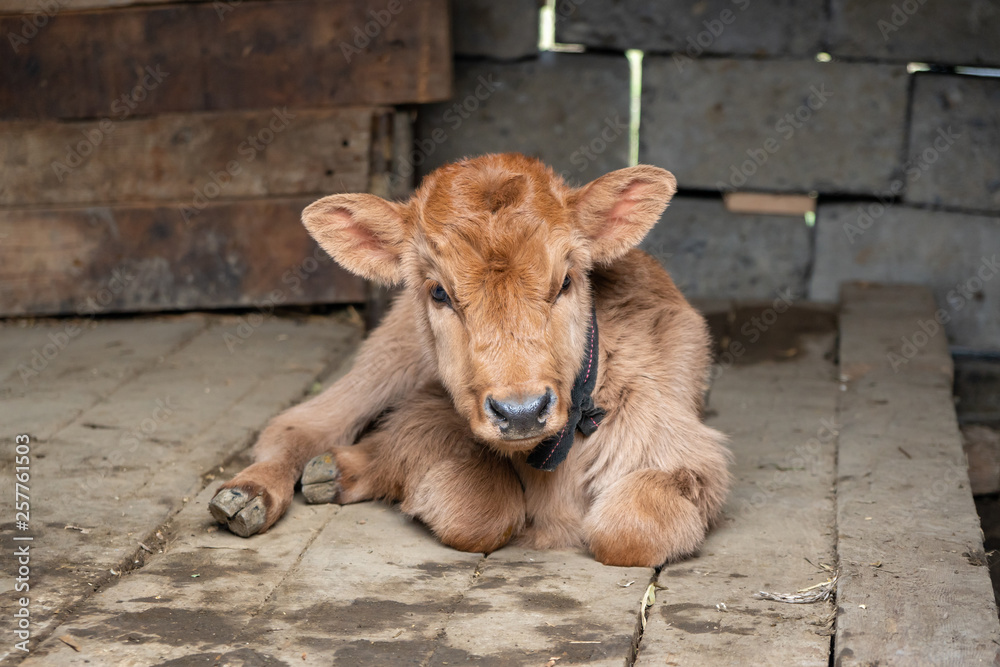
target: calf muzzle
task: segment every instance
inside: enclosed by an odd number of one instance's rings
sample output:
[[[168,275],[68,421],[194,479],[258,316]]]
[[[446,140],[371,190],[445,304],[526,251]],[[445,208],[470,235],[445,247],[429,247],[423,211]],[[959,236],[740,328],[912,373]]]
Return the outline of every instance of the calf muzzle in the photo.
[[[490,421],[500,429],[501,436],[505,439],[519,439],[528,438],[539,434],[544,430],[547,420],[556,401],[552,388],[547,388],[544,394],[524,396],[519,395],[499,398],[491,395],[486,398],[484,410]]]

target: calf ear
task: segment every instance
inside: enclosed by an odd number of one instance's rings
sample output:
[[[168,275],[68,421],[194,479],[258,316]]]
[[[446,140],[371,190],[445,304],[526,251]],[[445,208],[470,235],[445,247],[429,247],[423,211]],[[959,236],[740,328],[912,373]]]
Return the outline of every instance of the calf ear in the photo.
[[[347,270],[366,278],[389,286],[402,280],[401,255],[405,239],[405,205],[392,203],[372,194],[341,194],[326,197],[313,203],[303,211],[302,221],[309,233],[327,253]]]
[[[570,203],[586,237],[591,240],[591,254],[595,263],[607,263],[619,257],[638,244],[657,221],[676,191],[676,180],[670,172],[654,166],[641,165],[609,173],[574,191],[570,198]]]

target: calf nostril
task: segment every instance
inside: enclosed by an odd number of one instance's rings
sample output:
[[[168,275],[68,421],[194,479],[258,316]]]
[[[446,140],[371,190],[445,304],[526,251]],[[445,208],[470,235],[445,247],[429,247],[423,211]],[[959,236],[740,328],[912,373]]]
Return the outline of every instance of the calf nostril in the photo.
[[[554,401],[555,397],[554,393],[551,388],[546,387],[546,393],[541,398],[537,411],[537,418],[539,423],[543,424],[546,422],[549,412],[551,406]]]
[[[504,411],[503,404],[497,401],[491,396],[488,396],[485,402],[485,410],[490,419],[502,426],[506,426],[509,419],[509,414]]]

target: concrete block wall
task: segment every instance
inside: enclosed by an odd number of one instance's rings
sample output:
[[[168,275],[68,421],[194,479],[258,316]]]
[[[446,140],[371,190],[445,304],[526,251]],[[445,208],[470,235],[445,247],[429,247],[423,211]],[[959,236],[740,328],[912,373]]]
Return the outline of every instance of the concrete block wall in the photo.
[[[485,152],[515,150],[545,159],[571,183],[580,184],[628,163],[629,70],[624,51],[643,50],[639,161],[669,168],[678,178],[680,193],[643,246],[662,261],[691,298],[771,299],[789,289],[799,298],[836,302],[842,281],[860,280],[921,283],[934,289],[951,344],[978,350],[1000,350],[1000,130],[1000,78],[969,76],[961,66],[1000,67],[1000,4],[993,0],[932,3],[925,0],[831,0],[827,3],[786,0],[706,0],[696,3],[673,0],[556,0],[556,42],[581,45],[585,53],[539,53],[529,38],[538,31],[538,6],[533,2],[510,2],[499,19],[493,2],[454,0],[455,99],[419,109],[413,161],[419,176],[448,161]],[[810,227],[802,218],[731,213],[721,203],[726,190],[816,195],[816,218]],[[931,68],[907,68],[915,61]]]
[[[629,67],[625,56],[549,53],[534,58],[512,62],[497,62],[489,60],[460,60],[455,63],[455,97],[451,101],[419,107],[417,147],[425,158],[420,166],[421,173],[427,173],[437,167],[465,156],[485,153],[516,151],[536,156],[548,163],[570,181],[582,184],[610,171],[627,166],[629,143]]]
[[[908,78],[904,65],[820,63],[811,58],[802,60],[696,59],[684,64],[667,55],[650,55],[644,60],[640,161],[665,165],[676,174],[682,186],[701,189],[794,192],[814,191],[871,194],[887,189],[896,174],[904,149]]]

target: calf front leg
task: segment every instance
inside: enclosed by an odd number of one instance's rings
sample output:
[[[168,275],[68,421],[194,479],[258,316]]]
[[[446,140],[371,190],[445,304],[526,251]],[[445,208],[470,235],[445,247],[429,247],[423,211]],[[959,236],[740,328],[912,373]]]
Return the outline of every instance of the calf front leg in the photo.
[[[704,428],[701,446],[689,449],[687,464],[669,469],[642,468],[629,473],[612,483],[597,496],[584,522],[584,532],[592,552],[599,561],[609,565],[654,567],[692,554],[700,547],[710,526],[721,511],[730,479],[727,467],[728,459],[714,432]]]
[[[432,385],[420,389],[399,404],[353,447],[337,446],[308,463],[302,478],[304,493],[311,502],[334,502],[342,504],[378,498],[401,502],[401,511],[422,520],[444,544],[463,551],[488,553],[502,546],[523,528],[525,520],[524,496],[520,482],[509,461],[474,441],[468,426],[456,413],[450,399],[440,386]]]
[[[705,539],[707,524],[697,506],[697,483],[690,471],[682,469],[671,472],[649,469],[644,469],[630,473],[613,484],[596,500],[584,524],[591,551],[598,560],[607,565],[656,567],[667,561],[692,554]]]
[[[351,445],[366,425],[390,405],[409,393],[429,371],[419,340],[412,332],[412,303],[403,296],[396,302],[384,321],[363,344],[350,371],[322,394],[275,417],[260,435],[253,449],[253,463],[222,486],[209,505],[214,517],[235,533],[245,537],[265,531],[284,514],[292,500],[295,486],[307,462],[320,453],[334,447]]]

